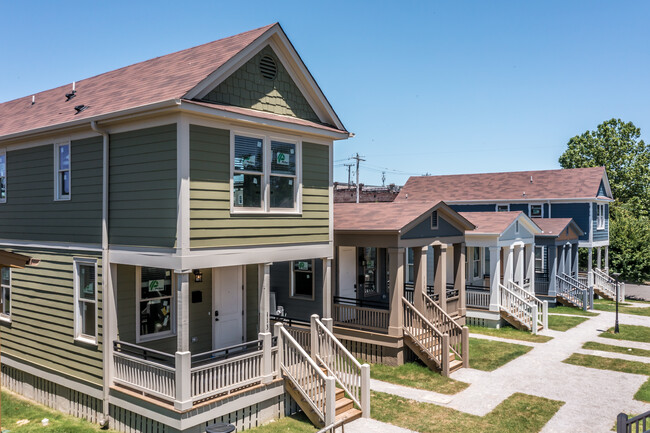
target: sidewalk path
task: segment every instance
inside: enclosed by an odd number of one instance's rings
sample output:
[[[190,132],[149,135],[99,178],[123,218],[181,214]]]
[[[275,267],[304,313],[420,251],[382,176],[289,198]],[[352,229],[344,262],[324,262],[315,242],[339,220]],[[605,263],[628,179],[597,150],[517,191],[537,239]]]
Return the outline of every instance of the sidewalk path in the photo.
[[[470,387],[453,396],[449,396],[371,380],[371,389],[379,391],[388,392],[408,398],[438,404],[483,417],[512,394],[518,392],[563,401],[564,405],[541,431],[545,433],[575,431],[610,432],[618,413],[622,412],[638,414],[650,410],[650,404],[634,400],[633,396],[648,378],[647,376],[593,369],[566,364],[561,362],[573,353],[586,353],[581,348],[584,342],[605,340],[597,337],[599,333],[611,327],[614,322],[614,313],[600,312],[600,314],[565,332],[548,332],[555,338],[547,343],[529,343],[512,340],[507,341],[534,347],[531,351],[492,372],[485,372],[472,369],[462,369],[452,374],[451,378],[470,383]],[[650,317],[620,315],[620,323],[646,326],[650,327]],[[637,347],[638,343],[626,342],[628,346]],[[607,356],[602,351],[598,353],[602,356]],[[614,344],[616,340],[606,340]]]

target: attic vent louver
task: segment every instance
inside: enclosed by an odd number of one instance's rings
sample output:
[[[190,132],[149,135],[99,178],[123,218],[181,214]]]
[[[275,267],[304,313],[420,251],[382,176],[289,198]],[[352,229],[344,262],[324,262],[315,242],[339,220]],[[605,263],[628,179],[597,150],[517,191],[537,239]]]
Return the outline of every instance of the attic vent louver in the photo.
[[[272,80],[276,77],[277,73],[277,67],[275,61],[272,57],[268,56],[261,57],[259,68],[260,66],[260,72],[264,78]]]

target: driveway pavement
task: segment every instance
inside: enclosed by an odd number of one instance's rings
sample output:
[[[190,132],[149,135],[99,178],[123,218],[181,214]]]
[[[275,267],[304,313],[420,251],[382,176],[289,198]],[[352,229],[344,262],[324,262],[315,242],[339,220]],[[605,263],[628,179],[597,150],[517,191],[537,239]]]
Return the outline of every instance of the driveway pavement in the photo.
[[[625,293],[626,297],[632,297],[643,300],[650,301],[650,285],[638,285],[626,283],[625,286]]]
[[[526,344],[534,346],[533,350],[492,372],[485,372],[472,369],[462,369],[452,374],[452,378],[472,384],[467,389],[453,396],[449,396],[371,380],[371,389],[392,393],[408,398],[449,407],[464,412],[482,416],[490,412],[500,403],[514,393],[519,392],[566,402],[543,429],[543,433],[577,431],[610,432],[615,422],[617,414],[621,412],[639,414],[650,410],[650,404],[634,400],[633,396],[648,378],[647,376],[593,369],[566,364],[561,362],[573,353],[587,353],[581,346],[585,341],[598,341],[614,344],[618,341],[598,338],[598,334],[614,324],[614,313],[600,312],[600,314],[565,332],[544,331],[555,338],[547,343]],[[646,326],[650,327],[650,317],[620,315],[620,323]],[[345,428],[351,433],[369,431],[360,425],[358,430],[352,423]],[[614,356],[606,352],[590,351],[588,353],[608,357]],[[650,363],[650,358],[634,357],[638,361]],[[628,346],[646,345],[626,341]],[[620,358],[629,358],[623,354]]]

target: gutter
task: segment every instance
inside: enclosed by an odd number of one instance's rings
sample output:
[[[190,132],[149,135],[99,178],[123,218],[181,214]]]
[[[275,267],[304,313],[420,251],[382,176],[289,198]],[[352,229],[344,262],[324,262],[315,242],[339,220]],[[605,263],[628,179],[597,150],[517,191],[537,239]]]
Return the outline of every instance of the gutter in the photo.
[[[99,128],[96,121],[94,119],[90,124],[92,130],[103,136],[102,191],[102,294],[103,302],[102,309],[104,313],[103,316],[103,384],[103,417],[98,423],[103,427],[108,425],[109,415],[109,396],[110,384],[112,381],[112,344],[110,340],[112,337],[110,330],[113,325],[111,322],[113,312],[112,307],[112,288],[108,233],[109,201],[108,192],[109,194],[109,156],[110,136],[107,131]],[[107,343],[107,333],[109,338]],[[109,330],[108,334],[105,329]],[[109,296],[105,296],[108,292]]]

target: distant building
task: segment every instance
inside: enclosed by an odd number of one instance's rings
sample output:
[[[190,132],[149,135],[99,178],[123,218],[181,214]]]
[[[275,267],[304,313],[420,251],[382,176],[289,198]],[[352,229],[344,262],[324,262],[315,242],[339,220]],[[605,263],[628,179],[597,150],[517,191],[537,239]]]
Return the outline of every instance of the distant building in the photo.
[[[386,186],[373,186],[361,184],[360,183],[359,202],[363,203],[374,202],[390,202],[394,201],[400,191],[401,187],[394,184],[390,184]],[[357,189],[355,185],[349,185],[345,183],[340,183],[334,182],[334,203],[352,203],[356,202]]]

